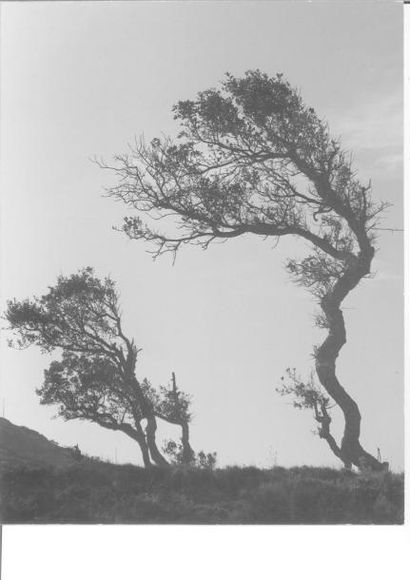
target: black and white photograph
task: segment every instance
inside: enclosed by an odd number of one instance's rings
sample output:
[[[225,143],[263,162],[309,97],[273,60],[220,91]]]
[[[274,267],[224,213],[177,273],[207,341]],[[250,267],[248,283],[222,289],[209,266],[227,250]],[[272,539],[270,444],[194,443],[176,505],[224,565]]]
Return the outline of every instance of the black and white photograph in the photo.
[[[0,524],[82,524],[262,526],[401,526],[404,522],[404,271],[403,150],[403,5],[388,0],[377,2],[211,2],[2,2],[1,12],[1,309]]]

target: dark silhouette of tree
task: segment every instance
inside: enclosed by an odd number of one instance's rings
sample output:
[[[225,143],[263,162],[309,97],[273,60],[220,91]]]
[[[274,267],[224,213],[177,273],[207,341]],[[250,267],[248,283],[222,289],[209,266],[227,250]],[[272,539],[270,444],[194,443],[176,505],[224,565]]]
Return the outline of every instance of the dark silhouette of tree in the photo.
[[[313,108],[305,105],[299,93],[279,74],[272,78],[257,70],[248,72],[240,79],[228,74],[219,88],[200,92],[195,100],[180,101],[174,108],[174,118],[181,124],[181,131],[175,141],[169,138],[155,139],[148,144],[142,139],[125,154],[115,156],[113,165],[101,163],[101,167],[114,170],[119,179],[117,185],[107,190],[107,194],[138,213],[125,218],[122,229],[129,238],[150,242],[155,257],[167,252],[175,253],[183,244],[195,244],[207,249],[210,243],[249,234],[277,240],[284,236],[296,236],[311,243],[311,253],[301,260],[289,259],[287,268],[297,283],[309,288],[322,310],[316,322],[328,332],[324,342],[314,350],[316,374],[324,391],[342,410],[345,422],[344,433],[339,446],[330,434],[330,419],[324,393],[318,397],[316,418],[322,424],[322,436],[345,465],[381,469],[381,463],[363,448],[360,442],[361,417],[357,403],[340,383],[336,375],[336,359],[347,338],[341,305],[348,294],[369,274],[374,252],[374,232],[378,215],[386,206],[372,201],[370,183],[364,186],[356,177],[351,158],[330,134],[327,124],[319,118]]]
[[[190,443],[189,424],[191,420],[190,405],[190,400],[184,392],[177,389],[175,373],[173,371],[172,376],[172,388],[168,389],[160,386],[158,393],[154,393],[153,401],[157,417],[181,427],[181,452],[180,463],[189,465],[193,463],[195,455]]]
[[[108,277],[103,280],[97,279],[91,267],[69,277],[59,276],[56,285],[41,297],[19,301],[15,299],[8,302],[5,317],[17,338],[9,344],[21,348],[36,345],[49,354],[57,349],[63,350],[61,360],[55,360],[45,372],[43,386],[37,390],[43,404],[58,405],[58,414],[67,420],[79,419],[92,421],[105,428],[123,432],[139,444],[145,466],[150,466],[152,461],[158,465],[168,465],[167,461],[158,449],[156,441],[157,418],[180,425],[183,433],[188,433],[185,443],[189,447],[189,397],[181,391],[175,401],[169,402],[171,395],[165,388],[154,389],[146,378],[142,382],[136,378],[135,371],[139,349],[123,332],[118,294],[113,281]],[[146,426],[144,431],[142,423],[145,419]]]

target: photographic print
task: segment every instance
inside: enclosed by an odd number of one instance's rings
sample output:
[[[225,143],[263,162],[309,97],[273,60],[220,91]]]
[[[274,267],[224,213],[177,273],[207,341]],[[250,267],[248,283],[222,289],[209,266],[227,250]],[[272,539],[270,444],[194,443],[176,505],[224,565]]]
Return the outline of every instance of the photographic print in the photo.
[[[77,2],[2,3],[1,152],[2,156],[1,327],[0,516],[2,524],[361,524],[403,524],[404,516],[403,109],[403,7],[397,2]]]

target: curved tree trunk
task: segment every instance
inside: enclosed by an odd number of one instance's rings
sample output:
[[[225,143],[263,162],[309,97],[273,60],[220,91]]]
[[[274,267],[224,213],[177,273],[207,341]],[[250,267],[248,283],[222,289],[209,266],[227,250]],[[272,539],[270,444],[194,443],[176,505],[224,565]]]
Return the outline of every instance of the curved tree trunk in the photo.
[[[149,451],[145,435],[140,423],[136,421],[135,424],[135,428],[130,425],[126,423],[118,424],[114,425],[103,422],[99,422],[100,425],[106,428],[118,431],[121,431],[137,442],[141,450],[144,466],[146,468],[153,467],[150,458]]]
[[[156,419],[154,414],[150,414],[145,418],[147,419],[146,434],[146,438],[151,458],[154,463],[159,466],[169,466],[168,462],[158,449],[156,442],[156,436],[157,424]]]
[[[352,464],[361,469],[383,470],[386,466],[364,450],[360,443],[361,415],[357,404],[341,385],[336,376],[336,360],[342,347],[346,341],[346,333],[343,314],[340,308],[341,303],[348,294],[370,270],[370,266],[375,250],[368,244],[365,250],[360,252],[358,258],[350,264],[343,275],[337,282],[329,293],[322,298],[321,305],[328,324],[329,332],[325,340],[315,353],[317,375],[321,383],[327,392],[339,406],[344,414],[345,424],[343,437],[339,448],[327,429],[322,430],[321,436],[327,440],[331,438],[328,442],[334,452],[344,463],[347,468],[351,468]]]
[[[330,432],[330,427],[331,419],[327,411],[326,404],[324,403],[320,405],[320,413],[319,410],[318,405],[315,401],[314,404],[315,418],[320,424],[319,434],[320,438],[325,439],[333,453],[344,463],[346,468],[351,468],[351,462],[345,462],[340,448],[336,441]]]

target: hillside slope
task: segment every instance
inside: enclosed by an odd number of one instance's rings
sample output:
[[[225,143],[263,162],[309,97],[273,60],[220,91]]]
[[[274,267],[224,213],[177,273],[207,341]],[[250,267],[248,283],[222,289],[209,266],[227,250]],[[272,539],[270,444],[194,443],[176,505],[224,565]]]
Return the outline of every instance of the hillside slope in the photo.
[[[24,465],[29,466],[50,466],[58,467],[67,466],[73,463],[74,459],[73,454],[70,450],[60,446],[39,433],[33,430],[23,426],[18,426],[4,418],[0,418],[0,467]]]
[[[0,523],[105,523],[138,524],[142,523],[217,524],[403,524],[404,498],[404,474],[382,473],[353,473],[349,471],[307,466],[288,468],[259,469],[252,466],[236,466],[213,470],[200,468],[175,467],[146,469],[131,465],[116,465],[87,457],[75,458],[70,450],[61,447],[31,429],[14,425],[6,419],[0,419]]]

